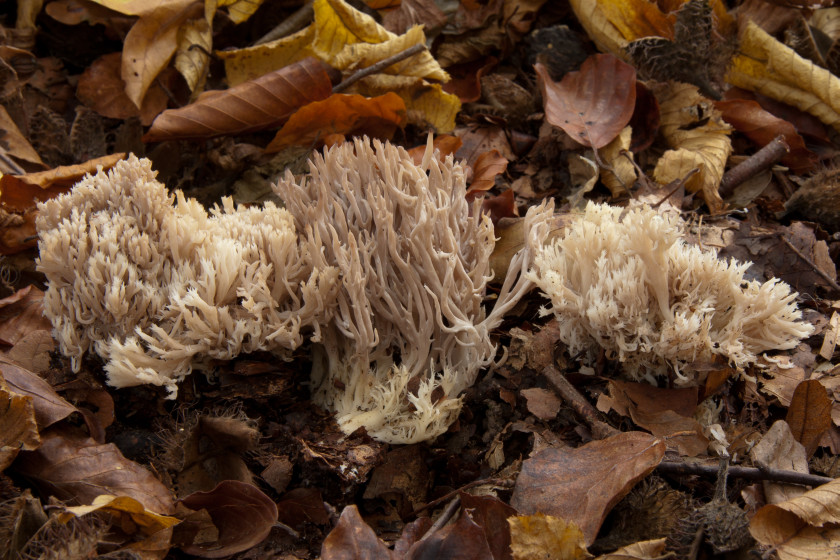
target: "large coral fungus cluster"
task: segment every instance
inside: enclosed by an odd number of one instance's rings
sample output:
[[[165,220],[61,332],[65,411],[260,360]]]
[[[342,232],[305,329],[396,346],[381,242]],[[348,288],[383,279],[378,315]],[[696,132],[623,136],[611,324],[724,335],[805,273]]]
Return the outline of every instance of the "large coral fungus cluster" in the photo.
[[[314,158],[310,176],[298,184],[290,173],[275,188],[294,217],[303,237],[302,250],[316,256],[315,267],[338,267],[342,279],[333,315],[323,326],[323,364],[314,371],[315,400],[336,411],[337,422],[348,432],[361,425],[381,440],[407,442],[425,440],[444,431],[453,422],[460,407],[459,394],[473,383],[480,369],[490,363],[496,350],[488,333],[500,323],[503,315],[532,285],[522,277],[530,263],[529,248],[516,256],[492,311],[486,315],[482,305],[486,285],[491,276],[489,257],[495,244],[492,222],[474,206],[472,214],[466,200],[463,168],[450,158],[442,164],[429,146],[420,165],[415,165],[406,151],[391,144],[374,146],[358,141]],[[530,247],[537,247],[546,234],[550,205],[533,208],[525,218]]]
[[[589,203],[583,215],[575,220],[565,236],[543,247],[534,257],[534,269],[528,274],[551,301],[551,309],[559,320],[560,336],[572,352],[606,350],[608,355],[624,362],[624,371],[636,378],[651,378],[672,369],[679,384],[698,382],[691,374],[684,374],[685,366],[694,361],[709,361],[719,354],[738,368],[754,361],[761,352],[793,348],[803,338],[813,333],[812,325],[801,322],[789,285],[775,279],[763,283],[743,278],[750,264],[719,260],[716,253],[683,242],[685,224],[682,219],[642,205],[627,209]]]
[[[229,359],[240,353],[261,350],[288,351],[301,345],[301,329],[314,323],[315,317],[323,313],[323,304],[337,282],[334,274],[317,275],[300,259],[293,219],[287,211],[268,203],[263,209],[234,209],[229,201],[209,215],[197,201],[169,195],[163,185],[155,180],[149,161],[132,157],[110,170],[82,180],[71,192],[41,205],[37,225],[40,236],[39,270],[46,275],[49,285],[43,304],[63,353],[71,358],[74,369],[79,369],[82,356],[91,348],[105,360],[109,384],[118,387],[146,384],[166,386],[174,395],[176,383],[190,373],[196,361],[210,358]]]
[[[465,200],[464,170],[450,158],[440,163],[429,144],[421,165],[416,165],[406,151],[391,145],[358,140],[326,151],[311,162],[310,176],[297,183],[289,173],[276,188],[288,208],[234,209],[230,200],[208,214],[197,202],[169,194],[155,178],[148,161],[132,158],[81,182],[71,193],[43,204],[37,226],[41,237],[39,267],[50,283],[44,303],[62,350],[78,369],[82,357],[90,348],[105,360],[109,384],[123,386],[151,383],[165,386],[175,395],[176,383],[207,358],[229,359],[244,351],[267,350],[286,356],[309,336],[317,350],[313,368],[314,399],[333,411],[345,432],[364,425],[372,436],[387,442],[418,442],[441,434],[454,420],[460,405],[459,395],[492,359],[495,351],[489,333],[532,284],[525,276],[533,251],[545,237],[551,204],[530,209],[526,221],[527,246],[514,258],[493,309],[487,314],[482,307],[494,242],[492,224]]]

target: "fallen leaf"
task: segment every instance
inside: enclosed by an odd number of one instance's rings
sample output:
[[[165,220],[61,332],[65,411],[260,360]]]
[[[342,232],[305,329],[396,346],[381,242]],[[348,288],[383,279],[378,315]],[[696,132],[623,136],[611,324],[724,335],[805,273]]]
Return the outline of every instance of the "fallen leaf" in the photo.
[[[520,394],[525,397],[527,407],[529,412],[541,420],[547,421],[555,418],[561,408],[562,402],[553,392],[546,389],[538,388],[531,388],[520,391]]]
[[[508,159],[502,156],[499,151],[494,149],[484,153],[478,156],[472,165],[473,171],[473,178],[469,185],[467,193],[468,197],[476,192],[489,190],[495,186],[495,178],[506,171],[508,163]]]
[[[788,424],[783,420],[777,420],[750,451],[750,456],[757,467],[761,469],[775,469],[799,472],[806,474],[810,472],[808,465],[808,459],[804,446],[795,440]],[[771,481],[763,481],[764,490],[767,503],[773,504],[782,502],[806,493],[806,488],[799,485],[778,483]]]
[[[632,489],[633,485],[652,471],[665,455],[665,443],[660,439],[642,432],[625,432],[608,438],[592,442],[575,449],[545,449],[524,462],[511,499],[511,505],[526,515],[538,512],[556,516],[575,523],[582,529],[587,545],[593,542],[604,519],[611,508]]]
[[[511,536],[511,549],[515,560],[581,560],[591,558],[587,550],[583,532],[573,521],[569,521],[541,513],[530,515],[515,516],[509,519]]]
[[[140,502],[130,497],[107,495],[103,494],[96,497],[90,505],[67,507],[59,514],[60,519],[65,522],[72,517],[81,517],[97,511],[107,512],[117,520],[125,517],[122,527],[134,526],[147,535],[170,528],[180,522],[177,518],[163,515],[147,510]]]
[[[323,101],[317,101],[304,106],[294,113],[266,148],[266,153],[273,153],[291,145],[312,145],[327,134],[364,135],[386,139],[390,139],[398,128],[402,128],[406,122],[406,107],[401,98],[392,92],[379,97],[367,98],[358,95],[334,94]]]
[[[378,538],[374,532],[362,519],[355,504],[344,508],[337,524],[324,540],[321,549],[321,560],[356,560],[360,559],[373,560],[396,560],[386,545]]]
[[[3,143],[3,149],[10,156],[21,161],[34,165],[38,168],[42,169],[46,167],[41,160],[39,155],[21,132],[4,107],[0,106],[0,135],[0,139]],[[4,164],[0,169],[1,174],[5,168],[5,173],[13,172],[13,169],[6,168]]]
[[[99,444],[90,438],[68,429],[58,429],[54,427],[41,433],[42,444],[37,450],[21,453],[13,465],[16,471],[29,479],[45,493],[56,495],[60,499],[73,503],[90,504],[99,495],[105,494],[131,497],[141,503],[146,509],[166,515],[172,512],[173,502],[168,489],[148,471],[136,463],[126,459],[114,444]]]
[[[273,501],[254,485],[234,480],[227,480],[219,483],[213,490],[205,492],[195,492],[180,500],[181,504],[195,511],[203,509],[207,510],[219,532],[217,541],[181,545],[180,547],[185,553],[207,558],[223,558],[249,549],[260,543],[268,536],[278,517],[277,508]]]
[[[788,411],[786,418],[795,439],[805,447],[808,457],[812,456],[816,450],[823,435],[832,425],[831,414],[832,402],[825,388],[819,381],[811,379],[802,382],[796,387]]]
[[[637,179],[636,167],[634,163],[634,154],[630,149],[632,134],[632,130],[628,125],[611,142],[599,150],[599,154],[605,167],[600,174],[601,181],[610,191],[614,198],[630,191]]]
[[[474,496],[463,492],[459,493],[462,507],[468,509],[474,522],[482,528],[494,560],[506,560],[511,558],[510,550],[511,540],[509,519],[517,514],[515,509],[493,496]]]
[[[296,488],[284,494],[277,503],[278,511],[278,521],[296,529],[302,529],[306,523],[311,523],[324,526],[330,524],[330,517],[320,491],[315,488]]]
[[[666,538],[661,538],[653,540],[643,541],[624,546],[613,552],[599,556],[594,560],[665,560],[673,557],[671,552],[666,552]]]
[[[12,345],[16,344],[28,334],[42,330],[51,331],[52,325],[48,319],[44,316],[43,307],[44,292],[32,284],[18,290],[12,295],[0,300],[0,340]]]
[[[32,451],[40,445],[40,439],[37,426],[32,398],[12,391],[0,375],[0,472],[4,471],[15,459],[20,451]]]
[[[469,509],[462,508],[458,519],[453,523],[446,526],[442,529],[426,536],[412,546],[406,556],[406,560],[436,560],[446,558],[468,558],[476,560],[494,560],[484,530],[473,519]]]
[[[721,113],[723,120],[748,137],[759,147],[763,147],[780,135],[783,136],[785,142],[790,149],[789,153],[781,161],[797,173],[803,173],[812,170],[817,161],[817,155],[806,148],[805,143],[792,124],[773,115],[764,109],[755,101],[739,99],[716,101],[715,106]]]
[[[721,212],[724,206],[718,190],[732,147],[729,135],[732,128],[723,121],[711,101],[700,95],[695,85],[674,82],[659,84],[654,88],[660,107],[660,131],[672,149],[663,154],[657,163],[653,176],[661,185],[688,178],[684,188],[690,192],[700,192],[711,212]],[[688,177],[696,169],[700,171]]]
[[[66,418],[78,410],[58,394],[43,378],[11,361],[6,358],[0,357],[0,373],[11,391],[17,394],[31,399],[36,421],[40,430],[44,430],[48,427]]]
[[[828,71],[801,57],[792,49],[782,44],[750,20],[741,31],[739,53],[733,58],[726,77],[727,81],[734,86],[757,92],[810,113],[826,124],[840,131],[840,79]]]
[[[539,63],[535,67],[543,96],[546,119],[549,123],[562,129],[580,144],[598,149],[610,143],[629,122],[634,110],[636,97],[636,76],[634,68],[612,55],[596,54],[589,57],[578,72],[570,72],[558,83],[551,79],[545,66]]]
[[[163,111],[143,138],[145,142],[192,138],[206,138],[220,135],[245,133],[277,127],[303,105],[328,98],[331,94],[332,83],[327,68],[313,58],[308,58],[284,68],[225,90],[205,92],[193,103],[182,108]]]

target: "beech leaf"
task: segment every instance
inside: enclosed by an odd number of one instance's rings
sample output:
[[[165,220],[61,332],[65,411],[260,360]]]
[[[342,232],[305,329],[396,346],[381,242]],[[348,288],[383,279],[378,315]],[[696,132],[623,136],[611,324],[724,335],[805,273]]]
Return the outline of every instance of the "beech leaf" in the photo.
[[[633,114],[636,97],[636,76],[635,69],[614,56],[606,54],[597,54],[589,57],[578,72],[570,72],[558,83],[551,79],[546,67],[539,62],[535,66],[543,96],[546,119],[550,124],[560,127],[576,141],[584,146],[602,148],[611,142],[629,122]]]

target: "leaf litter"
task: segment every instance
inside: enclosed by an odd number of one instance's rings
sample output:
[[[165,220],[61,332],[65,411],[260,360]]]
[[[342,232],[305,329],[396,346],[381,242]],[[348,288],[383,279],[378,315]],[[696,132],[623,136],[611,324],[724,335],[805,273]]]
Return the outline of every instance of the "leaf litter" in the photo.
[[[836,264],[840,248],[840,187],[837,150],[840,11],[821,2],[600,0],[557,6],[543,0],[462,1],[450,9],[426,0],[278,2],[130,2],[57,0],[46,5],[24,1],[0,11],[0,254],[0,352],[0,466],[0,555],[93,557],[115,551],[135,557],[430,558],[711,558],[736,551],[780,558],[834,558],[840,514],[837,503],[840,403],[836,350],[840,309]],[[312,152],[363,134],[400,143],[421,163],[429,130],[440,155],[465,161],[468,198],[491,217],[499,242],[491,261],[497,282],[524,241],[521,215],[546,197],[559,204],[551,237],[561,237],[587,201],[674,207],[687,220],[686,240],[751,265],[744,280],[780,279],[792,286],[814,333],[791,350],[766,354],[741,371],[723,360],[687,360],[684,367],[703,382],[683,389],[667,376],[652,384],[626,377],[623,364],[605,350],[595,357],[569,352],[556,319],[540,317],[545,300],[533,291],[495,332],[499,361],[463,396],[465,407],[447,433],[428,443],[389,447],[360,430],[345,436],[328,413],[311,404],[308,388],[312,356],[301,348],[288,363],[261,352],[210,364],[210,376],[193,376],[173,403],[154,387],[115,390],[105,385],[102,364],[91,358],[74,374],[42,318],[43,278],[35,269],[37,203],[66,192],[84,174],[111,167],[129,152],[150,158],[162,181],[209,205],[231,192],[249,204],[258,196],[233,187],[246,180],[253,193],[268,192],[284,168],[300,175]]]

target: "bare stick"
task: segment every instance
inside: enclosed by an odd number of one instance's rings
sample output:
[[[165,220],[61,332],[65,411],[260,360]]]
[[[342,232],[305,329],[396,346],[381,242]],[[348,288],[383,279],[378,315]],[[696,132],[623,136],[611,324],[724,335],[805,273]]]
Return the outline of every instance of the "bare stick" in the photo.
[[[339,93],[358,81],[366,77],[379,72],[394,64],[410,57],[423,51],[427,48],[425,44],[420,43],[390,57],[384,59],[368,67],[359,70],[340,83],[333,87],[333,93]]]
[[[273,29],[254,43],[255,46],[276,40],[289,35],[301,29],[313,19],[313,0],[309,0],[300,8],[282,21]]]
[[[802,485],[815,487],[833,481],[834,478],[780,469],[762,469],[747,467],[730,466],[727,473],[729,477],[739,478],[749,480],[758,480]],[[685,475],[718,476],[719,466],[663,461],[655,469],[661,473]]]
[[[601,420],[599,413],[580,393],[565,377],[561,372],[556,369],[553,365],[548,365],[542,372],[562,399],[590,426],[593,436],[597,439],[601,439],[618,434],[619,431]]]
[[[25,175],[26,173],[24,169],[22,168],[14,161],[2,150],[0,150],[0,161],[7,166],[8,173],[16,175]]]
[[[830,287],[837,291],[840,291],[840,285],[834,280],[803,253],[792,244],[784,235],[780,235],[782,240],[788,248],[789,248],[801,259],[807,264],[828,283]]]
[[[736,187],[750,178],[767,169],[789,153],[790,149],[783,135],[779,135],[751,156],[724,174],[719,187],[719,193],[722,198],[729,196]]]
[[[488,478],[473,481],[434,500],[424,505],[419,507],[411,512],[414,516],[428,509],[433,508],[451,498],[461,492],[474,487],[487,484],[502,487],[509,488],[513,486],[513,481],[505,479],[495,478]]]

